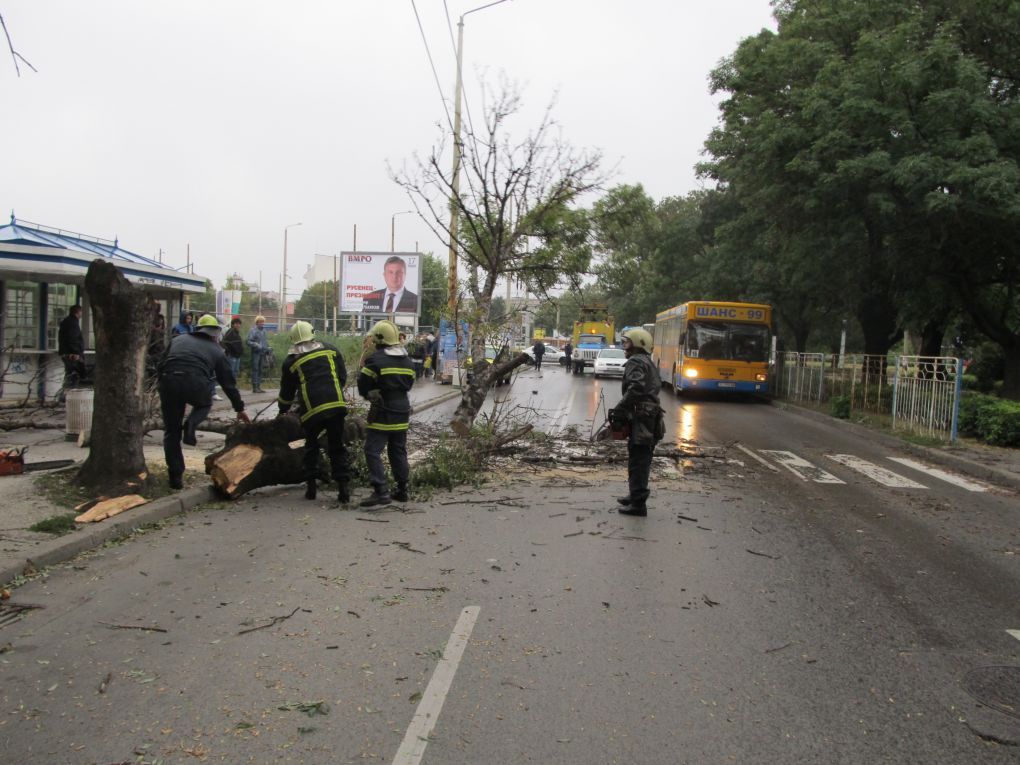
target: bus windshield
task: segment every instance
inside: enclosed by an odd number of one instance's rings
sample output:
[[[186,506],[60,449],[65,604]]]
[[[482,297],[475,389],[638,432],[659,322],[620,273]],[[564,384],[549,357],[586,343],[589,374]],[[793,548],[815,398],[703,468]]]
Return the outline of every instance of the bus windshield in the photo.
[[[770,337],[769,328],[763,325],[723,322],[698,322],[692,321],[688,323],[686,348],[690,356],[708,360],[732,360],[750,362],[758,362],[769,361]]]

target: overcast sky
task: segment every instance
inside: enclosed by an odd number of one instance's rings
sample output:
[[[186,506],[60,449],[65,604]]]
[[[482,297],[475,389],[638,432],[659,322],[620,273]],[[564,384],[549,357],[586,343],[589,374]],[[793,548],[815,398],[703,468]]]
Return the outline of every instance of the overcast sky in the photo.
[[[196,272],[212,279],[217,288],[234,271],[275,290],[281,274],[284,226],[301,221],[289,234],[289,291],[298,297],[311,256],[352,249],[355,224],[359,250],[389,250],[392,214],[412,207],[386,169],[432,147],[446,118],[411,0],[200,0],[0,0],[0,9],[17,51],[39,70],[36,74],[23,65],[20,79],[6,50],[0,48],[3,160],[0,170],[0,206],[22,219],[120,241],[124,248],[183,267],[189,243]],[[708,132],[717,121],[716,100],[708,92],[707,73],[745,37],[774,25],[768,0],[512,0],[469,15],[465,21],[464,90],[472,113],[481,113],[480,79],[505,74],[523,85],[526,115],[537,115],[556,94],[555,117],[572,145],[599,149],[618,170],[614,183],[641,183],[654,199],[683,194],[699,186],[693,170]],[[441,0],[415,0],[446,100],[452,102],[456,58]],[[396,217],[396,250],[445,253],[445,248],[414,215]],[[447,0],[455,36],[457,17],[485,0]]]

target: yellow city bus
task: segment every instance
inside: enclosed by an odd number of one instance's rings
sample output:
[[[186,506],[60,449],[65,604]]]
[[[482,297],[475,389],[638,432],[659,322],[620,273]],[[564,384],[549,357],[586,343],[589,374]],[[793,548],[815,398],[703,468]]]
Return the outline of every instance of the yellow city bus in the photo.
[[[770,387],[768,379],[772,332],[772,309],[767,305],[728,302],[694,301],[675,306],[657,314],[653,335],[654,345],[652,354],[664,383],[668,381],[676,394],[686,391],[703,390],[750,393],[767,393]]]

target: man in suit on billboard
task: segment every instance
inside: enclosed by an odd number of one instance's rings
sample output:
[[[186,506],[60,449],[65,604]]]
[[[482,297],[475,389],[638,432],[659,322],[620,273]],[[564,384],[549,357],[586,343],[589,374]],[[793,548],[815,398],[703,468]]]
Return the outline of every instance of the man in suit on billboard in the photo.
[[[418,295],[404,288],[407,268],[404,259],[395,255],[386,259],[384,266],[384,276],[386,287],[367,294],[363,297],[363,312],[402,313],[418,313]]]

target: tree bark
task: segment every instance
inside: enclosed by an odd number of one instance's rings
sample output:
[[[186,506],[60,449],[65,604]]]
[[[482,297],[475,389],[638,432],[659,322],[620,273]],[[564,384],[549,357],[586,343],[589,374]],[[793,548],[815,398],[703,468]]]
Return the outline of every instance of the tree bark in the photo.
[[[451,429],[461,437],[465,437],[469,434],[477,413],[481,408],[494,381],[498,380],[510,373],[514,369],[529,361],[527,354],[521,353],[516,357],[506,361],[487,364],[483,361],[482,365],[487,368],[472,375],[472,379],[464,389],[461,400],[450,423]],[[482,355],[484,359],[484,347]]]
[[[249,491],[263,486],[301,483],[305,481],[303,462],[304,433],[298,418],[292,414],[274,419],[248,424],[239,424],[229,429],[223,449],[208,455],[205,460],[206,473],[210,475],[215,489],[229,498],[235,498]],[[351,444],[364,439],[365,423],[361,417],[347,416],[344,425],[344,443]],[[329,475],[322,470],[320,456],[320,475]]]
[[[143,449],[144,364],[151,316],[147,292],[132,285],[109,260],[96,259],[90,265],[85,278],[85,287],[95,323],[96,356],[94,409],[90,453],[78,474],[78,482],[84,486],[110,494],[136,491],[148,478]]]

